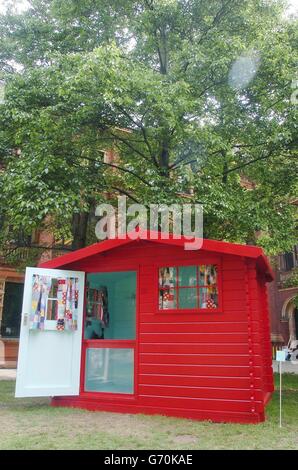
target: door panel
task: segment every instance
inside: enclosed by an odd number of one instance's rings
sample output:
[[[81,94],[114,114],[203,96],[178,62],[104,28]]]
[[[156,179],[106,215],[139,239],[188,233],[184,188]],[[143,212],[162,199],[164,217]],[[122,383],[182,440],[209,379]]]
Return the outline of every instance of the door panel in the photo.
[[[93,393],[108,393],[132,395],[135,393],[135,363],[136,329],[137,287],[137,270],[124,271],[102,272],[86,274],[86,311],[84,339],[84,360],[85,368],[81,391]]]
[[[81,272],[38,268],[27,268],[26,272],[23,301],[17,376],[15,397],[79,395],[79,390],[81,355],[82,327],[84,296],[84,282],[85,274]],[[77,319],[77,329],[60,331],[57,330],[57,319],[45,320],[43,330],[38,328],[32,329],[33,308],[34,302],[32,291],[36,276],[43,276],[61,280],[63,282],[69,278],[77,278],[78,295],[76,307]],[[46,292],[42,301],[45,306],[45,319],[49,317],[47,310],[48,306],[48,296]]]

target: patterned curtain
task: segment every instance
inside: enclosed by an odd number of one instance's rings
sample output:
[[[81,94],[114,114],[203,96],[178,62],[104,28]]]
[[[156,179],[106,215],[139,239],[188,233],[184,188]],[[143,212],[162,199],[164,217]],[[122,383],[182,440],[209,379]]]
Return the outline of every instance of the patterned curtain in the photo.
[[[62,278],[54,279],[49,276],[33,275],[32,294],[30,321],[30,329],[34,329],[45,330],[45,320],[53,320],[52,313],[54,308],[54,321],[56,321],[56,328],[58,331],[69,330],[76,330],[78,317],[78,278]],[[54,284],[57,286],[55,294],[55,289]]]
[[[78,303],[78,278],[59,278],[58,281],[58,296],[57,294],[58,302],[57,324],[57,328],[60,332],[65,329],[68,330],[77,330]]]
[[[51,278],[48,276],[33,275],[32,296],[31,306],[30,325],[30,329],[37,329],[44,330],[46,316],[47,302],[48,296],[51,286]]]

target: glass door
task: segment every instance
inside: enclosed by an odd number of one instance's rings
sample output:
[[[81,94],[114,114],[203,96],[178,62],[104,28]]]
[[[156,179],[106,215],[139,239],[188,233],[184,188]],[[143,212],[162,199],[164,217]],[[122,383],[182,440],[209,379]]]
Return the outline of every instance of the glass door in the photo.
[[[135,341],[136,337],[136,271],[115,271],[111,272],[92,273],[86,274],[86,300],[83,351],[85,368],[82,387],[84,392],[101,393],[134,394]]]

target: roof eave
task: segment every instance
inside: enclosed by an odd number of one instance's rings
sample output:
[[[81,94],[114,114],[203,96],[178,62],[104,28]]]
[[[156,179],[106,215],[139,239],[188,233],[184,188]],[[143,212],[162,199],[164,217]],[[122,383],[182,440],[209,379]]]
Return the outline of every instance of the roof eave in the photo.
[[[172,234],[168,236],[160,232],[152,231],[139,231],[137,239],[133,238],[134,232],[128,234],[122,238],[108,239],[102,242],[98,242],[94,244],[40,264],[39,267],[46,268],[59,268],[76,262],[82,259],[114,249],[136,241],[144,240],[155,243],[163,243],[168,245],[184,247],[186,242],[193,243],[193,239],[188,239],[187,237],[183,237],[176,239]],[[273,280],[274,276],[270,266],[261,248],[255,246],[235,244],[216,240],[200,239],[196,239],[201,245],[200,250],[211,251],[217,253],[237,256],[255,259],[265,273],[269,280]]]

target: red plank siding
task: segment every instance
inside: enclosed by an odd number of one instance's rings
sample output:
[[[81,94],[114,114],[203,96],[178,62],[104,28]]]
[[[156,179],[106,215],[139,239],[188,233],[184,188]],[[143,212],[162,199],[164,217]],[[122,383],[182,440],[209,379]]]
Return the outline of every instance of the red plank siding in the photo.
[[[238,254],[228,254],[227,250],[213,252],[200,250],[196,252],[186,251],[180,246],[141,241],[120,246],[115,245],[111,251],[98,252],[63,267],[90,272],[137,269],[139,273],[139,284],[136,376],[137,390],[132,402],[128,397],[107,397],[101,394],[83,394],[78,398],[55,399],[54,404],[58,406],[65,403],[90,409],[102,409],[117,411],[155,413],[221,421],[260,422],[264,419],[264,396],[273,390],[271,364],[263,356],[268,353],[269,339],[268,306],[266,302],[265,273],[262,279],[257,271],[257,255],[246,257],[244,249]],[[157,266],[175,266],[181,264],[200,264],[217,264],[219,268],[219,290],[221,302],[219,311],[193,312],[158,312]]]
[[[214,376],[206,377],[208,376],[185,375],[140,374],[139,377],[140,385],[148,384],[163,385],[198,387],[203,387],[208,390],[210,388],[241,389],[250,390],[250,381],[249,377],[228,377]],[[255,379],[254,389],[261,389],[261,379]]]

